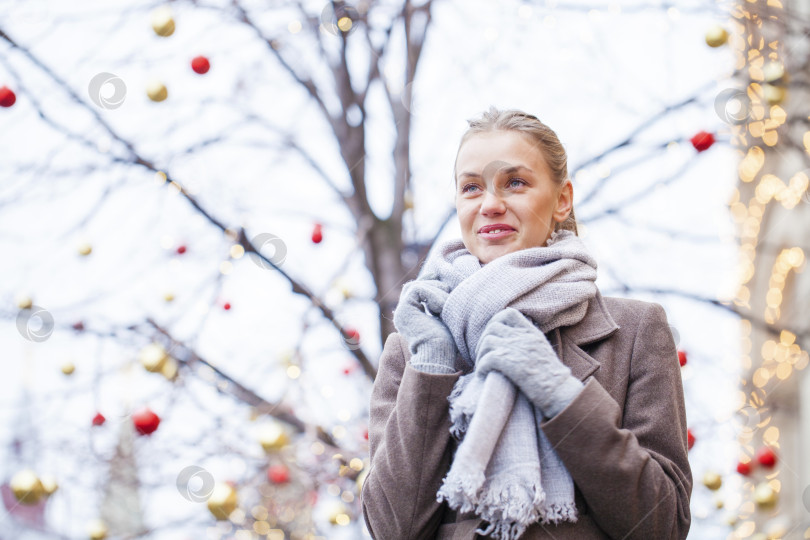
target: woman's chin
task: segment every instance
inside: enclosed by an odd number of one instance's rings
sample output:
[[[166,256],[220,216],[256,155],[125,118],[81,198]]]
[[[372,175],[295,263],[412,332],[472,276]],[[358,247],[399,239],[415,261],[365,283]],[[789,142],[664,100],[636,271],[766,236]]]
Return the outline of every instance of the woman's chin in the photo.
[[[494,260],[499,257],[518,250],[520,248],[515,245],[492,245],[490,246],[480,247],[475,254],[481,263],[482,264],[486,264]]]

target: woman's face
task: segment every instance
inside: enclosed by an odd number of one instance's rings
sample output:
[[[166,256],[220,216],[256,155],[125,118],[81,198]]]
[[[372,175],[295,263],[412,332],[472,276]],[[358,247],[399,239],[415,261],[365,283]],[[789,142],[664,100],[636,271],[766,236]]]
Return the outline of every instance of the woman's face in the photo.
[[[544,246],[554,229],[555,222],[565,221],[572,207],[573,191],[570,179],[559,189],[552,179],[541,150],[526,136],[514,131],[495,131],[472,135],[460,148],[456,163],[456,207],[465,247],[484,264],[502,255],[526,248]],[[500,232],[493,232],[493,225],[500,225]]]

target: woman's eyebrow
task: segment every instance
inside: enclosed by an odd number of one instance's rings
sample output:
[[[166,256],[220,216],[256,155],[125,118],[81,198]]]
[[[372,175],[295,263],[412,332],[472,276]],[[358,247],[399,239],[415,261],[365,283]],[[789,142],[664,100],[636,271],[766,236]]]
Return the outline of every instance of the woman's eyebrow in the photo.
[[[534,173],[531,169],[525,166],[521,165],[517,165],[497,170],[499,173],[506,174],[511,174],[520,170],[524,170],[530,173]],[[468,177],[479,178],[482,176],[480,174],[473,172],[466,171],[459,174],[459,177]]]

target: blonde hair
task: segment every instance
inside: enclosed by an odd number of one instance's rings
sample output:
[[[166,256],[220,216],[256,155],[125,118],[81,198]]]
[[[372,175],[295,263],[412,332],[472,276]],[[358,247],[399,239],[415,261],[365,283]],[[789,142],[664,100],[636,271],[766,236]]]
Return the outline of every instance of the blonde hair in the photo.
[[[568,176],[566,152],[554,131],[536,117],[530,114],[516,109],[500,110],[491,105],[489,110],[482,113],[481,117],[474,119],[468,119],[469,128],[463,135],[459,143],[459,150],[466,140],[476,134],[501,130],[506,131],[516,131],[529,137],[537,146],[542,153],[552,177],[558,188],[563,186]],[[578,235],[573,205],[567,219],[562,222],[555,222],[555,230],[569,230]],[[453,175],[456,179],[456,165],[454,164]]]

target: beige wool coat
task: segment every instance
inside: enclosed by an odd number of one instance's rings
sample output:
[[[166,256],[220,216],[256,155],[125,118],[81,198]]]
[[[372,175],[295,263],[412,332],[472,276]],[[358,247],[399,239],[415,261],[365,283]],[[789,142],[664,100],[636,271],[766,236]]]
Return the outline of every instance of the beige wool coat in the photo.
[[[585,384],[581,393],[561,412],[540,425],[574,480],[578,521],[549,524],[533,523],[520,539],[578,540],[599,539],[681,540],[687,537],[691,521],[690,502],[693,480],[687,454],[687,427],[682,384],[676,348],[663,306],[655,303],[597,295],[589,303],[585,318],[576,325],[556,329],[545,334],[562,362]],[[461,540],[483,538],[474,531],[484,523],[473,514],[457,514],[435,496],[449,467],[457,444],[449,432],[450,423],[447,398],[462,372],[450,375],[423,373],[410,367],[408,344],[400,334],[392,333],[385,343],[371,397],[369,435],[371,464],[362,489],[362,507],[367,527],[375,540],[442,539]]]

